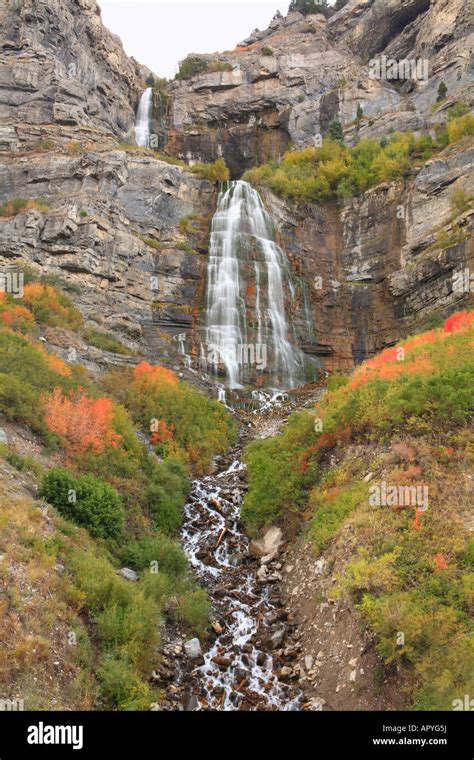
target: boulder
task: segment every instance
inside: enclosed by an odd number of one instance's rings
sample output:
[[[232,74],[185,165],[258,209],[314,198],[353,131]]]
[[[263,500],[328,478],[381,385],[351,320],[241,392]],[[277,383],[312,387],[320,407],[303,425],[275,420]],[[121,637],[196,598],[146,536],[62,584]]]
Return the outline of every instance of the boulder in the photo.
[[[271,526],[264,534],[262,538],[251,541],[249,549],[251,554],[256,557],[265,558],[266,563],[272,559],[277,554],[281,544],[283,535],[281,529],[275,526]]]
[[[124,567],[119,570],[118,573],[120,575],[127,580],[134,582],[137,582],[139,579],[139,575],[133,570],[129,568]]]
[[[198,638],[194,638],[185,642],[184,647],[185,654],[192,659],[196,659],[202,656],[202,651],[200,642]]]

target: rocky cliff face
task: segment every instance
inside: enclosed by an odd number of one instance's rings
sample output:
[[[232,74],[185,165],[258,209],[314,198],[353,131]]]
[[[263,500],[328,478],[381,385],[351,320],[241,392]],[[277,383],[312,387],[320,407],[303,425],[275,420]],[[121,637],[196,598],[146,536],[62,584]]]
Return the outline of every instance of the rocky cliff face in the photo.
[[[296,207],[267,193],[267,201],[277,222],[282,244],[288,252],[294,268],[309,287],[313,325],[313,340],[305,338],[305,321],[297,317],[302,346],[307,352],[323,359],[328,368],[347,369],[423,325],[429,325],[432,319],[473,304],[472,291],[467,283],[459,287],[460,273],[474,270],[474,249],[472,235],[474,211],[468,211],[454,219],[449,197],[457,187],[468,192],[474,183],[474,149],[460,145],[449,148],[443,159],[433,159],[403,182],[380,185],[358,198],[348,200],[339,208],[331,205]],[[436,240],[440,230],[445,230],[447,243],[440,245]]]
[[[195,57],[209,67],[206,72],[173,84],[168,120],[168,148],[182,157],[191,160],[211,160],[217,155],[223,155],[236,178],[248,167],[278,157],[290,141],[297,146],[314,144],[315,137],[326,134],[331,121],[336,118],[342,121],[349,144],[365,136],[380,138],[390,130],[421,129],[446,118],[446,108],[457,99],[472,97],[471,51],[473,38],[468,5],[461,0],[350,0],[346,6],[327,20],[321,14],[304,16],[299,13],[274,18],[267,30],[255,32],[233,50],[217,55]],[[390,59],[426,62],[429,78],[385,79],[372,76],[371,59],[383,60]],[[430,112],[441,80],[448,85],[449,101],[435,115]],[[363,108],[364,118],[355,123],[358,104]],[[212,70],[227,66],[230,70]]]
[[[3,5],[0,14],[4,34],[0,72],[0,203],[19,197],[41,201],[43,205],[0,221],[0,266],[19,266],[25,261],[76,286],[75,298],[90,324],[111,330],[155,359],[183,365],[183,351],[197,360],[205,290],[209,225],[216,203],[216,187],[183,168],[160,160],[150,151],[130,151],[136,107],[143,84],[143,68],[126,56],[119,40],[103,27],[95,0],[14,0]],[[448,106],[460,98],[472,103],[469,8],[462,0],[353,0],[327,20],[322,15],[276,17],[267,30],[255,32],[232,51],[199,58],[207,62],[207,71],[169,86],[170,99],[154,110],[160,121],[155,127],[167,152],[192,162],[224,156],[235,178],[251,165],[279,156],[288,144],[312,145],[336,117],[341,120],[349,144],[364,136],[381,137],[396,129],[428,129],[446,118]],[[453,232],[449,197],[455,187],[472,188],[472,147],[465,141],[397,184],[383,185],[340,205],[297,206],[267,194],[265,200],[276,221],[280,238],[300,282],[292,312],[298,343],[308,354],[323,359],[327,367],[347,368],[439,312],[462,307],[472,295],[452,288],[455,273],[472,266],[471,213],[463,214]],[[429,59],[429,79],[391,82],[370,77],[369,58],[384,56]],[[441,79],[448,85],[448,99],[433,108]],[[445,223],[449,245],[437,246],[435,233]],[[364,117],[355,122],[357,104],[363,107]]]
[[[121,136],[132,135],[135,113],[135,104],[141,89],[137,64],[126,56],[120,40],[103,26],[97,3],[93,0],[6,0],[0,9],[0,22],[2,30],[2,54],[0,72],[0,148],[17,150],[45,139],[61,143],[73,139],[90,140],[107,139],[111,135]]]

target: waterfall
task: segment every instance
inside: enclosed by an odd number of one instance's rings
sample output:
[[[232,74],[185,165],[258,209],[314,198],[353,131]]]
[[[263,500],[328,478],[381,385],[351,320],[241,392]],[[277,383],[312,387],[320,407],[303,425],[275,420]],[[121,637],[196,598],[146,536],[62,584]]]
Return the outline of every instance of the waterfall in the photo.
[[[144,90],[139,102],[135,124],[135,132],[136,142],[138,146],[148,146],[149,142],[150,131],[149,127],[152,104],[152,89],[151,87]]]
[[[256,370],[267,372],[272,381],[290,389],[302,381],[304,364],[302,352],[291,343],[285,309],[284,284],[289,281],[289,265],[285,252],[277,245],[271,220],[264,208],[259,194],[245,181],[232,182],[220,193],[211,231],[208,273],[206,327],[207,361],[216,373],[221,367],[225,369],[230,389],[241,387],[241,381]]]

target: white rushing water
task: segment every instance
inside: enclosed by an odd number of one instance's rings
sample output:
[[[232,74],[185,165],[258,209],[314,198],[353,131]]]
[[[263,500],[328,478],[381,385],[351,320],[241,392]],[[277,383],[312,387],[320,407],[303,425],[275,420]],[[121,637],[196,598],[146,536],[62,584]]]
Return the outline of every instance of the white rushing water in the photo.
[[[265,369],[282,387],[293,388],[303,379],[303,353],[291,343],[285,307],[284,283],[289,280],[289,266],[285,252],[276,244],[272,222],[262,203],[260,196],[246,181],[234,181],[219,196],[217,209],[212,222],[208,272],[206,328],[207,361],[216,372],[219,366],[224,366],[230,388],[240,388],[246,366],[256,366],[258,370]],[[250,310],[247,301],[247,283],[251,276],[255,283],[255,302]]]
[[[152,89],[151,87],[144,90],[139,102],[135,124],[135,135],[137,146],[148,146],[150,134],[150,119],[152,104]]]
[[[241,482],[245,474],[245,466],[237,459],[226,471],[194,482],[189,502],[186,506],[181,536],[184,550],[200,582],[207,590],[212,603],[214,614],[222,621],[222,631],[204,654],[204,662],[196,667],[191,677],[191,688],[198,700],[200,710],[299,710],[302,696],[298,688],[279,680],[272,652],[262,650],[261,642],[273,629],[270,621],[276,617],[271,597],[271,585],[258,582],[255,565],[245,563],[249,542],[239,526],[240,510],[242,501]]]

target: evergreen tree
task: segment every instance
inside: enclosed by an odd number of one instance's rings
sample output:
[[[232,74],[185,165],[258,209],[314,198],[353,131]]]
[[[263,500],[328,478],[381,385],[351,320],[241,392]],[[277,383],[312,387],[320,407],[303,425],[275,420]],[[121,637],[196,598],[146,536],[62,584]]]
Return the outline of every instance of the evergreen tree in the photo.
[[[359,122],[362,118],[364,114],[364,112],[362,106],[358,102],[356,116],[356,120]]]
[[[444,100],[447,94],[448,90],[447,86],[444,82],[442,80],[438,88],[437,102],[440,102]]]
[[[329,126],[328,133],[331,138],[336,141],[343,143],[344,141],[344,136],[341,122],[337,119],[334,119]]]

